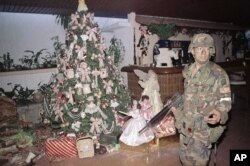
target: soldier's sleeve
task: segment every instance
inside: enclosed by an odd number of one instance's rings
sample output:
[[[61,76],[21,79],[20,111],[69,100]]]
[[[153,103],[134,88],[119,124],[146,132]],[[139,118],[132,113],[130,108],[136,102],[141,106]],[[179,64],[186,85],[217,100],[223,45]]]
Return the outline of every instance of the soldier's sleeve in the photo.
[[[225,124],[228,119],[228,112],[230,111],[231,107],[231,95],[230,82],[227,74],[225,73],[221,75],[220,75],[216,83],[216,87],[217,91],[216,93],[217,97],[216,106],[215,104],[215,109],[221,113],[221,119],[220,123],[223,124]]]

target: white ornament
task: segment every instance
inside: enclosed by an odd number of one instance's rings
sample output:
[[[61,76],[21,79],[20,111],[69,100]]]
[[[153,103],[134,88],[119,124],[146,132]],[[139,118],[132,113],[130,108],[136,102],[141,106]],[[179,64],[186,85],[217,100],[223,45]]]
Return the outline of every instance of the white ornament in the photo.
[[[88,35],[82,35],[80,36],[81,38],[84,42],[88,40]]]
[[[75,76],[77,78],[79,78],[80,77],[78,73],[76,73]]]
[[[78,112],[78,108],[73,108],[71,111],[75,113]]]
[[[74,70],[72,69],[68,69],[67,68],[66,73],[68,79],[74,78]]]
[[[115,108],[119,106],[119,104],[116,99],[115,99],[111,100],[111,102],[110,107]]]
[[[86,114],[83,110],[80,114],[80,115],[83,120],[86,116]]]
[[[106,68],[102,68],[100,71],[100,76],[103,80],[103,78],[107,78],[108,77],[108,73]]]
[[[85,113],[93,114],[94,113],[99,112],[101,115],[103,119],[107,119],[107,115],[101,110],[99,104],[97,106],[93,101],[93,96],[91,96],[87,99],[90,103],[86,106],[85,111]]]
[[[91,93],[90,84],[83,84],[83,92],[84,94],[88,94]]]
[[[78,95],[82,95],[83,91],[83,85],[81,83],[77,83],[75,86],[76,90],[77,88],[77,93]]]
[[[97,81],[98,79],[98,75],[100,75],[100,71],[99,71],[96,69],[92,71],[92,74],[95,78],[95,80],[92,85],[93,88],[97,88],[98,86],[98,81]]]
[[[77,122],[72,123],[71,128],[77,132],[78,132],[80,128],[81,122],[77,121]]]

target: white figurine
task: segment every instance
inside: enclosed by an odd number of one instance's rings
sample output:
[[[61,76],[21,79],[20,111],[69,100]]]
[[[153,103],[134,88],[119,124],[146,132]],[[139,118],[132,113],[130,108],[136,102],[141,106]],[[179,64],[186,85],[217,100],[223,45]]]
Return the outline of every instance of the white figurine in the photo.
[[[157,75],[156,74],[153,70],[149,70],[148,73],[146,73],[140,70],[135,69],[134,71],[137,76],[138,76],[139,80],[138,82],[141,87],[143,88],[143,92],[142,92],[141,96],[145,95],[149,96],[150,101],[152,106],[153,106],[153,113],[154,115],[158,113],[163,108],[163,104],[161,99],[159,91],[160,91],[160,88]]]
[[[120,137],[120,141],[127,145],[132,146],[138,146],[144,143],[150,142],[154,138],[154,134],[152,130],[150,129],[140,134],[139,131],[145,127],[146,125],[146,121],[140,114],[140,104],[138,103],[136,109],[129,112],[129,115],[133,117],[132,118],[128,120],[122,133]]]
[[[171,58],[174,58],[176,61],[178,58],[178,52],[168,48],[159,48],[160,52],[160,54],[155,56],[156,66],[157,67],[173,67],[172,60]],[[167,65],[162,65],[165,64]]]

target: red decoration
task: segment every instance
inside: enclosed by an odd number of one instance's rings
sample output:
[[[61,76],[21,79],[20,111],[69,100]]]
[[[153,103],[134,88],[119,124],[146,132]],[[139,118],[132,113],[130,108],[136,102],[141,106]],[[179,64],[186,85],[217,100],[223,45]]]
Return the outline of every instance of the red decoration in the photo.
[[[47,139],[45,143],[45,153],[47,158],[52,159],[61,158],[74,157],[78,156],[78,154],[76,146],[76,137],[63,137],[59,139]]]

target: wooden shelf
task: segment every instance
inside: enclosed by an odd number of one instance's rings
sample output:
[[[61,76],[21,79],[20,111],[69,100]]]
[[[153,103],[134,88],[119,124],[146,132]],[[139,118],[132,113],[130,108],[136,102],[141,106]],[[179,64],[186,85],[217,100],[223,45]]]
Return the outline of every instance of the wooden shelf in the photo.
[[[46,68],[44,69],[36,69],[28,70],[16,71],[0,72],[0,76],[7,76],[22,75],[32,74],[45,73],[52,72],[56,72],[56,68]]]
[[[144,71],[144,72],[148,72],[148,70],[152,70],[157,74],[171,74],[182,73],[182,71],[184,67],[185,66],[171,67],[167,68],[166,66],[166,68],[162,67],[145,67],[133,65],[129,65],[131,66],[126,66],[122,67],[121,71],[124,72],[132,72],[133,74],[134,70],[134,69],[138,69]]]

